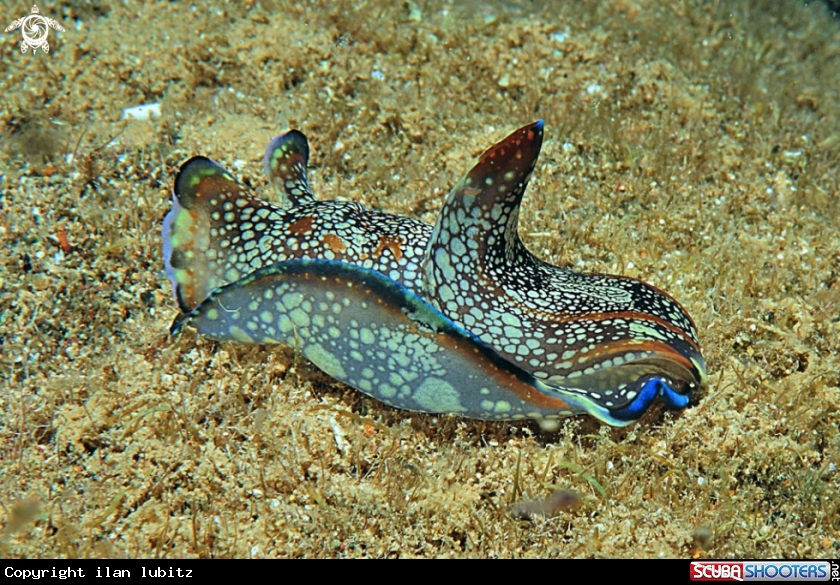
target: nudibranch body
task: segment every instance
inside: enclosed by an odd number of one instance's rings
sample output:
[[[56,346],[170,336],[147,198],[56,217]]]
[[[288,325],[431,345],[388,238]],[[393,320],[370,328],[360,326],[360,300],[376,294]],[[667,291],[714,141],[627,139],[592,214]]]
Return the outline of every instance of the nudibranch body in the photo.
[[[357,203],[315,200],[305,178],[309,147],[303,134],[293,130],[272,140],[263,161],[268,178],[282,196],[280,207],[263,202],[246,192],[225,169],[200,156],[185,163],[175,180],[174,207],[164,224],[164,260],[182,311],[176,329],[186,320],[214,338],[245,342],[297,344],[311,361],[335,377],[396,407],[431,412],[456,412],[475,418],[556,417],[585,412],[616,426],[639,418],[658,395],[671,409],[683,408],[706,376],[695,327],[687,312],[667,294],[638,280],[619,276],[580,274],[546,264],[529,253],[517,236],[519,206],[542,143],[543,121],[522,128],[491,148],[451,191],[434,227],[408,218],[367,210]],[[352,305],[339,319],[336,302],[320,298],[326,291],[347,287],[342,301]],[[307,308],[261,297],[278,294],[278,287],[302,296]],[[416,361],[411,382],[393,370],[399,345],[402,361]],[[373,353],[359,353],[362,328],[377,348]],[[431,354],[443,364],[432,376],[423,364]],[[330,337],[330,332],[356,331],[360,339]],[[404,346],[395,343],[390,331],[399,329]],[[392,374],[406,382],[402,387],[386,381]],[[437,403],[427,396],[432,387],[441,391]],[[317,328],[300,326],[294,316],[308,323],[322,322]],[[564,405],[544,408],[545,401],[560,401]],[[437,380],[422,386],[426,374]],[[419,321],[411,315],[435,315]],[[360,372],[373,372],[374,377],[359,377]]]

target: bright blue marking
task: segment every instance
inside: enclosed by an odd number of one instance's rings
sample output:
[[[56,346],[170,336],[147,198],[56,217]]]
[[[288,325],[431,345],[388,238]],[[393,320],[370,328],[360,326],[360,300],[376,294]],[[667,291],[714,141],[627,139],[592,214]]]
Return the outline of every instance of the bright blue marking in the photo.
[[[632,402],[622,409],[610,413],[615,419],[627,421],[636,420],[641,417],[648,408],[657,395],[661,396],[664,403],[670,410],[679,410],[685,408],[690,400],[690,396],[681,394],[677,392],[662,380],[657,378],[652,378],[647,381]]]
[[[667,384],[660,382],[661,387],[660,392],[660,396],[667,407],[672,410],[679,410],[685,408],[688,404],[690,399],[689,395],[680,394],[675,391]]]

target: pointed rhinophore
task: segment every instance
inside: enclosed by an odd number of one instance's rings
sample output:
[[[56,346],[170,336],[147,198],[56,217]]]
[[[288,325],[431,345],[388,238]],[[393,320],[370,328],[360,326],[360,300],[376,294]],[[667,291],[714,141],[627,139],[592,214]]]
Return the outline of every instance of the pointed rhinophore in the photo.
[[[674,406],[682,402],[673,395],[689,396],[707,377],[693,322],[683,308],[668,295],[640,281],[616,276],[580,274],[538,261],[523,245],[518,234],[519,206],[541,146],[543,125],[541,121],[521,128],[488,150],[449,194],[435,225],[424,262],[425,290],[430,303],[506,357],[551,385],[573,390],[595,403],[624,417],[637,417],[657,394]]]
[[[494,287],[497,272],[518,261],[517,257],[527,253],[519,241],[518,230],[519,205],[538,156],[543,139],[543,121],[541,120],[518,130],[482,154],[477,162],[449,193],[435,224],[424,264],[427,294],[437,299],[452,312],[456,312],[460,292],[470,297],[469,292],[477,286],[483,288]]]
[[[296,206],[314,202],[315,198],[310,189],[307,178],[306,171],[309,155],[309,147],[307,139],[300,131],[292,130],[274,138],[269,144],[264,155],[263,164],[266,176],[281,199],[280,207]]]
[[[173,335],[188,323],[210,338],[248,343],[284,344],[297,349],[328,375],[392,406],[413,411],[436,413],[455,413],[473,418],[493,420],[557,418],[590,411],[597,416],[602,412],[577,395],[547,387],[524,370],[505,359],[402,286],[375,271],[340,262],[321,260],[288,260],[260,270],[235,283],[216,290],[189,315],[173,323]]]

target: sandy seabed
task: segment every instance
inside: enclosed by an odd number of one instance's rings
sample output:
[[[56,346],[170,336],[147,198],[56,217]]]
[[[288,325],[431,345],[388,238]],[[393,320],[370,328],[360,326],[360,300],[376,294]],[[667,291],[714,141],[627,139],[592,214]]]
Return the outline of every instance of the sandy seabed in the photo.
[[[827,558],[840,556],[840,370],[840,256],[838,182],[840,143],[840,24],[823,4],[781,0],[666,0],[457,2],[210,2],[195,8],[176,2],[41,2],[38,7],[67,30],[50,32],[50,53],[20,54],[20,31],[0,34],[0,553],[5,557],[538,557]],[[547,140],[524,201],[520,231],[533,253],[555,265],[638,277],[669,291],[697,321],[711,381],[678,416],[654,407],[638,424],[617,431],[585,417],[568,420],[553,434],[531,423],[492,423],[394,410],[330,379],[289,349],[214,343],[189,332],[173,340],[166,331],[177,311],[163,270],[160,229],[177,167],[191,155],[209,155],[269,199],[260,161],[269,138],[292,126],[306,132],[312,147],[310,179],[319,199],[345,199],[433,223],[444,196],[478,154],[512,130],[544,117]],[[571,491],[581,504],[546,515],[522,513],[521,501],[550,501]],[[123,108],[159,102],[161,116],[145,121],[123,119]],[[2,2],[7,21],[29,14],[29,3]]]

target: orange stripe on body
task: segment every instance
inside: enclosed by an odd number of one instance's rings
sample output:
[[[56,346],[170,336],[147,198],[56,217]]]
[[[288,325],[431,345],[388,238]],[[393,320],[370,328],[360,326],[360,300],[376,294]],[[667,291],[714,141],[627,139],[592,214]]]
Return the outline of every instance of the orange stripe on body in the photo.
[[[627,340],[599,346],[600,350],[590,351],[587,355],[587,362],[595,361],[601,358],[606,359],[612,354],[651,352],[660,356],[665,356],[672,361],[677,362],[689,371],[693,371],[696,369],[694,363],[679,352],[666,343],[654,340],[646,340],[642,341],[634,340]],[[639,362],[633,361],[625,363],[631,364],[646,361],[640,359]],[[569,372],[578,370],[581,368],[576,368],[567,371]]]

